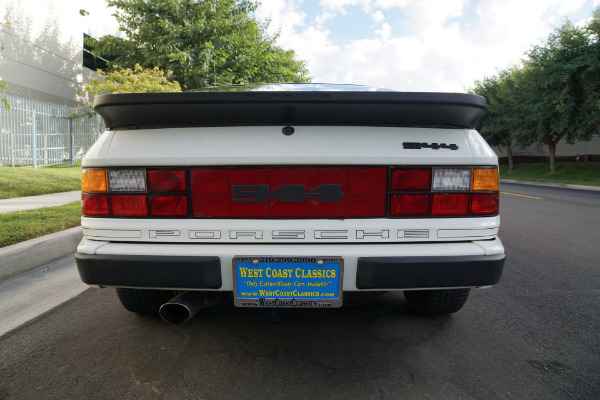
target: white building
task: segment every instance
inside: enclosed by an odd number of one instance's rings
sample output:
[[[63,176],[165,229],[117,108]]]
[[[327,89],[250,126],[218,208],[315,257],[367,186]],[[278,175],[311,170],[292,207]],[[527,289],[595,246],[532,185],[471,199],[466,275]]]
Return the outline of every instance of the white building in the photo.
[[[0,52],[0,80],[7,82],[7,93],[29,98],[72,107],[82,104],[85,100],[76,94],[88,80],[99,74],[84,66],[84,52],[83,41],[84,33],[97,38],[107,34],[118,34],[118,26],[104,0],[3,0],[0,4],[0,22],[11,24],[9,28],[3,27],[0,33],[0,43],[4,43],[4,50]]]
[[[84,35],[99,37],[109,34],[118,34],[118,26],[104,0],[0,0],[0,21],[10,27],[3,26],[0,32],[0,42],[5,47],[0,53],[0,79],[8,84],[4,95],[10,103],[10,110],[0,106],[0,165],[39,165],[72,162],[82,157],[103,130],[101,119],[97,116],[88,119],[84,105],[90,100],[77,94],[90,79],[99,76],[95,71],[98,60],[84,50]]]

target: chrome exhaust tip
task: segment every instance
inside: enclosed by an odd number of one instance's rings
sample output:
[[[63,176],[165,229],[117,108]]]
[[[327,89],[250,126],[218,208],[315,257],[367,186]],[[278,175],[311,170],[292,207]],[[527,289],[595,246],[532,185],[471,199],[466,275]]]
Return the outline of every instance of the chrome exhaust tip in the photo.
[[[174,324],[180,324],[188,322],[203,306],[205,302],[204,294],[202,292],[194,291],[187,291],[181,293],[160,307],[159,312],[161,318],[166,322]]]

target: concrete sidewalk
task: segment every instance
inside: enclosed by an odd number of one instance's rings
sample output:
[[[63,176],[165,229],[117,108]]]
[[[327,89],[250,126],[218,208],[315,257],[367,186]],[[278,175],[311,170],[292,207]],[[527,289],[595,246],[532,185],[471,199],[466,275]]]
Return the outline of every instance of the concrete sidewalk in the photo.
[[[10,212],[21,211],[46,207],[51,207],[64,205],[73,202],[81,200],[81,191],[73,191],[71,192],[67,192],[41,195],[0,200],[0,214]]]

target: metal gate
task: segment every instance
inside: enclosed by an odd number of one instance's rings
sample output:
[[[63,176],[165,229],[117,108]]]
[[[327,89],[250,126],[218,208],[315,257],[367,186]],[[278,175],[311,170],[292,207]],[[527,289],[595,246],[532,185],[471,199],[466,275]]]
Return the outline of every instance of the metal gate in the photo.
[[[70,163],[82,157],[96,140],[104,129],[100,116],[89,113],[89,108],[85,106],[74,108],[50,103],[14,95],[6,94],[10,107],[9,111],[0,106],[0,165],[4,166],[27,165],[37,166],[51,164]]]

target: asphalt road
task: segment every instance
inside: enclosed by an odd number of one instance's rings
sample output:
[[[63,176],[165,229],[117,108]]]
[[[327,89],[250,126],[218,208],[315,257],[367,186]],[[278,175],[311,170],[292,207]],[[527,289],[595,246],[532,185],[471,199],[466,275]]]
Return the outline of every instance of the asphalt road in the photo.
[[[175,326],[133,315],[123,310],[112,290],[91,289],[0,338],[0,399],[107,399],[150,398],[313,399],[599,399],[600,391],[600,193],[505,184],[501,188],[502,239],[506,249],[507,261],[501,283],[491,289],[474,291],[462,311],[451,316],[433,318],[410,315],[401,294],[387,294],[367,304],[334,310],[293,310],[288,322],[266,322],[252,310],[234,308],[230,301],[205,310],[187,325]]]

